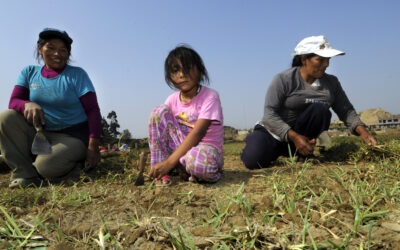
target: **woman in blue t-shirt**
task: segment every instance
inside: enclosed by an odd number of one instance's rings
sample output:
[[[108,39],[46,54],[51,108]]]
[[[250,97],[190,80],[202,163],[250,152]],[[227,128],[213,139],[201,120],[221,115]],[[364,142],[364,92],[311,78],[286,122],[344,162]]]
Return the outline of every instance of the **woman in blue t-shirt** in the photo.
[[[0,114],[0,149],[7,163],[13,171],[9,187],[13,187],[33,185],[39,186],[43,180],[56,181],[71,179],[78,179],[86,158],[89,167],[96,165],[100,158],[98,147],[101,131],[101,116],[93,84],[84,69],[68,65],[71,53],[71,45],[73,41],[65,31],[49,28],[45,28],[39,35],[37,46],[37,59],[44,62],[44,66],[35,66],[31,65],[24,68],[18,78],[11,97],[8,110]],[[51,147],[46,154],[33,155],[31,151],[32,144],[37,130],[44,129],[44,134]]]

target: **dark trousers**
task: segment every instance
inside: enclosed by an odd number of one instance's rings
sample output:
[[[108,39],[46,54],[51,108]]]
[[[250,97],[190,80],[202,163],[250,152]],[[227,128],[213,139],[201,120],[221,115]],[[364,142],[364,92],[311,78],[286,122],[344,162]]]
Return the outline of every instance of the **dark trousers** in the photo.
[[[241,156],[241,159],[247,168],[251,169],[264,168],[268,167],[271,161],[276,160],[280,155],[289,156],[288,144],[291,148],[292,155],[296,149],[293,142],[283,142],[276,140],[262,125],[256,125],[253,132],[248,135],[245,140],[246,144]],[[328,106],[319,103],[315,103],[309,105],[299,116],[295,124],[292,129],[296,132],[310,139],[316,139],[321,133],[329,128],[331,116],[331,113]]]

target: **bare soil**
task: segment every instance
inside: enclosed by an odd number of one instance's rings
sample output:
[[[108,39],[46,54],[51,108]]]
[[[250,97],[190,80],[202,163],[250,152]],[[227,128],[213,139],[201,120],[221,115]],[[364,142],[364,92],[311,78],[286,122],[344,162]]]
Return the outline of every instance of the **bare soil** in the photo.
[[[95,171],[91,172],[77,185],[49,186],[38,189],[33,188],[11,192],[8,188],[10,173],[4,166],[0,167],[0,192],[4,193],[0,203],[22,228],[33,222],[32,218],[39,218],[44,224],[33,233],[43,245],[56,249],[99,248],[101,233],[106,236],[104,245],[112,248],[149,249],[172,249],[173,245],[163,221],[179,239],[178,228],[183,228],[197,248],[204,249],[223,241],[230,247],[244,248],[251,247],[262,249],[282,249],[300,247],[304,243],[311,248],[312,241],[307,232],[305,242],[303,236],[304,217],[309,203],[308,230],[319,247],[334,248],[335,244],[340,247],[348,236],[354,233],[355,210],[350,195],[344,186],[333,178],[326,178],[339,170],[346,174],[352,173],[357,167],[353,164],[342,162],[334,162],[322,163],[315,161],[304,164],[288,164],[287,158],[270,168],[251,171],[245,168],[238,155],[226,155],[223,176],[221,180],[215,184],[193,183],[181,180],[179,176],[173,176],[173,184],[168,187],[155,187],[150,179],[145,174],[145,186],[134,186],[137,171],[135,161],[115,151],[107,155]],[[353,248],[370,245],[372,249],[400,249],[400,212],[398,205],[382,200],[373,209],[388,208],[388,212],[380,219],[376,219],[371,230],[368,223],[361,224],[356,235],[347,242],[345,247]],[[286,207],[289,203],[282,196],[276,195],[278,189],[286,187],[287,197],[292,197],[290,186],[295,187],[296,183],[307,187],[321,197],[324,192],[332,196],[341,197],[342,202],[337,203],[331,202],[319,203],[315,196],[310,203],[311,192],[306,193],[296,201],[294,210],[290,213]],[[229,197],[240,197],[235,195],[244,182],[242,194],[246,204],[250,204],[250,211],[245,209],[243,203],[235,203]],[[369,171],[373,171],[372,167],[365,167],[359,175],[368,182]],[[0,233],[0,247],[10,247],[7,237]],[[184,243],[190,246],[190,242],[183,235]],[[79,196],[62,200],[74,193]],[[224,209],[231,203],[227,213],[223,214]],[[6,220],[0,212],[0,220]],[[55,198],[55,194],[63,195]],[[253,241],[253,245],[246,245]]]

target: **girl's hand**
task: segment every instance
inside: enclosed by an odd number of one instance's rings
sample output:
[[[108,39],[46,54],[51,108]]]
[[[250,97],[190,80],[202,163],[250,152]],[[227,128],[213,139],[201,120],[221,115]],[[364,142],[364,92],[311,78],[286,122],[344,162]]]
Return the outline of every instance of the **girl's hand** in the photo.
[[[33,102],[26,102],[24,106],[24,116],[25,118],[28,122],[29,123],[35,126],[41,125],[45,125],[45,118],[44,113],[40,105],[37,104]]]
[[[304,156],[311,155],[313,152],[315,145],[315,139],[311,140],[310,140],[306,137],[293,131],[294,130],[289,130],[288,138],[294,143],[296,148],[299,153],[300,154]]]
[[[150,177],[159,178],[160,178],[168,174],[174,167],[175,166],[167,161],[169,160],[165,160],[156,164],[151,168],[149,173]]]

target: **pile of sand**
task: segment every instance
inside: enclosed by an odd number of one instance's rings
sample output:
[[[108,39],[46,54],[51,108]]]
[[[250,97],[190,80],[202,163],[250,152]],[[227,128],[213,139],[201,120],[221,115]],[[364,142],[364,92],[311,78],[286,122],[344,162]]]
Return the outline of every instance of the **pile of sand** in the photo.
[[[380,108],[375,108],[377,109],[370,109],[363,111],[359,113],[358,114],[360,118],[367,126],[372,125],[376,125],[379,123],[379,119],[390,118],[393,116],[393,115],[386,111]]]
[[[368,126],[372,125],[376,125],[379,123],[379,119],[385,119],[393,117],[393,115],[386,111],[380,108],[375,108],[377,109],[369,109],[358,113],[359,116],[362,121],[363,122]],[[333,124],[341,124],[343,123],[339,120],[336,120],[331,123]]]

